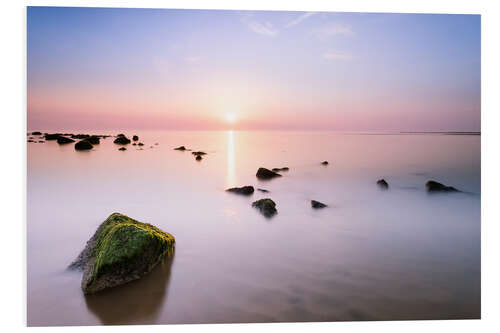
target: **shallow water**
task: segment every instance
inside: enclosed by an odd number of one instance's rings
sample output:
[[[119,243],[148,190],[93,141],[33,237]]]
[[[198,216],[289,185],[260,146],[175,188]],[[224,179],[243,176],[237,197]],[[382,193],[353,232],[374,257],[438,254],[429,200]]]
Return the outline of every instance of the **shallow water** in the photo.
[[[54,141],[28,143],[27,210],[28,325],[73,325],[316,321],[480,318],[480,136],[458,135],[370,135],[323,132],[137,132],[126,135],[138,134],[145,145],[142,151],[130,145],[126,152],[118,151],[112,137],[105,139],[90,152],[76,152],[72,145],[60,146]],[[81,273],[65,270],[98,226],[113,212],[120,212],[138,220],[154,224],[176,237],[175,256],[142,279],[92,296],[84,296],[80,290]],[[268,220],[251,207],[252,201],[269,196],[277,203],[278,215]],[[467,192],[430,195],[425,192],[425,182],[431,178]],[[258,181],[254,174],[260,166],[269,168],[286,166],[290,168],[282,177],[268,181]],[[227,187],[244,185],[268,189],[270,193],[255,192],[251,197],[245,197],[225,192]],[[200,163],[190,153],[172,150],[181,145],[208,153]],[[380,191],[374,183],[384,177],[391,187],[388,191]],[[310,205],[311,198],[329,204],[325,209],[313,210]],[[99,134],[115,134],[119,132],[103,131]],[[320,165],[323,160],[331,162],[328,166]]]

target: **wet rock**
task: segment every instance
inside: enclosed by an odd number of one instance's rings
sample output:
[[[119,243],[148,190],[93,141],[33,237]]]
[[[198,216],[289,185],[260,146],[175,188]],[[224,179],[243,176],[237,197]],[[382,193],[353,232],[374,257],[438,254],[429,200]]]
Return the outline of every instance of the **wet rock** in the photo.
[[[258,188],[257,190],[264,193],[268,193],[271,191],[265,190],[267,189]]]
[[[75,147],[75,150],[89,150],[93,148],[93,145],[91,143],[84,139],[76,143],[74,147]]]
[[[202,160],[202,156],[200,155],[196,155],[196,158],[194,158],[198,161],[201,161]]]
[[[144,145],[141,141],[140,143],[139,141],[138,146],[144,146]]]
[[[119,135],[114,141],[115,144],[125,145],[131,143],[131,140],[126,137],[123,135]]]
[[[327,207],[327,205],[315,200],[311,200],[311,204],[312,208],[319,209],[319,208],[323,208]]]
[[[96,135],[93,135],[85,139],[89,142],[94,145],[95,144],[100,144],[100,137]]]
[[[192,152],[193,155],[200,156],[208,154],[202,151],[196,151]]]
[[[246,195],[250,195],[254,193],[254,187],[252,186],[245,186],[241,187],[236,187],[227,189],[226,191],[238,194]]]
[[[376,182],[376,184],[382,189],[387,190],[389,187],[388,183],[384,180],[386,179],[381,179]]]
[[[266,199],[261,199],[256,201],[252,203],[252,207],[254,207],[258,209],[263,215],[267,217],[271,217],[277,213],[276,206],[275,202],[272,199],[268,198],[264,198]]]
[[[444,185],[438,182],[431,180],[426,183],[426,187],[428,192],[462,192],[457,189],[453,187]]]
[[[275,172],[285,171],[289,171],[289,168],[288,167],[285,167],[281,168],[273,168],[272,171]]]
[[[256,174],[256,177],[260,179],[271,179],[277,177],[281,177],[281,175],[275,172],[265,168],[260,167],[262,168],[259,168]]]
[[[60,144],[67,144],[75,142],[75,140],[63,136],[59,136],[57,139],[57,143]]]
[[[179,146],[181,147],[174,148],[174,150],[185,151],[186,150],[185,146]]]
[[[63,134],[59,133],[52,133],[54,134],[45,133],[44,138],[45,136],[45,140],[58,140],[56,139],[62,135]]]
[[[117,150],[121,151],[125,151],[128,150],[124,147],[122,147]]]
[[[114,213],[105,220],[98,228],[94,234],[88,241],[85,248],[68,268],[83,270],[81,286],[84,294],[91,294],[109,288],[115,287],[140,278],[148,273],[158,264],[173,254],[176,239],[171,235],[150,224],[137,221],[118,213]]]
[[[42,133],[38,131],[35,131],[30,134],[32,135],[42,135]]]
[[[324,161],[320,164],[324,165],[328,165],[330,163],[328,161]]]
[[[138,141],[139,139],[140,138],[136,135],[134,135],[132,139],[134,141]]]

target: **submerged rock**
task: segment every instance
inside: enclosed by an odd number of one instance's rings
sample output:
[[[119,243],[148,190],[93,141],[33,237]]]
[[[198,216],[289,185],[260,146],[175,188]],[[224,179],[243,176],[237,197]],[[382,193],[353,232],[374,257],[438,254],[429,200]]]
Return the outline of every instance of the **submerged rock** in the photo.
[[[185,146],[181,146],[173,149],[176,150],[185,151],[186,150]]]
[[[269,193],[270,191],[265,189],[259,188],[257,190],[264,193]]]
[[[319,208],[323,208],[327,207],[327,205],[315,200],[311,200],[311,204],[312,208],[319,209]]]
[[[202,151],[195,151],[193,152],[192,153],[192,154],[198,156],[204,155],[208,154]]]
[[[328,161],[324,161],[320,164],[324,165],[328,165],[330,163]]]
[[[85,294],[90,294],[126,283],[140,278],[151,271],[157,264],[173,254],[176,239],[171,235],[150,224],[139,222],[119,213],[114,213],[105,220],[98,228],[79,255],[69,268],[83,270],[81,288]]]
[[[134,142],[132,145],[136,146],[138,144]]]
[[[426,187],[428,192],[461,192],[461,191],[453,187],[444,185],[438,182],[431,180],[426,183]]]
[[[389,188],[389,186],[387,182],[386,183],[385,179],[381,179],[376,182],[376,183],[380,188],[385,190]]]
[[[254,193],[254,187],[252,186],[245,186],[241,187],[236,187],[227,189],[226,191],[238,194],[246,195],[250,195]]]
[[[139,141],[138,146],[144,146],[144,145],[141,141],[140,143]]]
[[[136,135],[134,135],[132,139],[134,141],[138,141],[139,139],[140,138]]]
[[[57,143],[60,144],[66,144],[70,143],[75,142],[75,140],[63,136],[59,136],[57,139]]]
[[[36,142],[34,140],[30,139],[28,139],[27,142]]]
[[[114,141],[115,144],[119,144],[124,145],[131,143],[131,140],[126,137],[123,135],[119,135]]]
[[[202,156],[200,155],[196,155],[196,158],[194,158],[198,161],[201,161],[202,160]]]
[[[76,139],[85,139],[90,137],[90,135],[88,134],[70,134],[71,138]]]
[[[124,147],[122,147],[117,150],[121,151],[125,151],[128,150]]]
[[[282,175],[268,169],[264,168],[260,167],[262,168],[259,168],[256,174],[256,177],[260,179],[271,179],[275,177],[281,177]]]
[[[100,144],[100,137],[95,135],[93,135],[87,138],[85,139],[92,144]]]
[[[267,217],[271,217],[277,213],[276,206],[275,202],[272,199],[268,198],[264,198],[266,199],[261,199],[252,203],[252,207],[259,209],[262,214]]]
[[[275,172],[285,171],[289,171],[289,167],[283,167],[281,168],[273,168],[272,171]]]
[[[74,147],[75,149],[76,150],[89,150],[93,148],[93,145],[91,143],[84,139],[76,143]]]

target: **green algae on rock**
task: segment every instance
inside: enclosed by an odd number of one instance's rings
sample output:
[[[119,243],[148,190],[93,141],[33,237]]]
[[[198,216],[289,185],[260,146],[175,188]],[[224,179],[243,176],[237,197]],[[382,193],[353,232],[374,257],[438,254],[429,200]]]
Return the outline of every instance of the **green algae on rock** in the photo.
[[[112,213],[99,227],[75,261],[71,263],[70,268],[83,270],[81,288],[85,294],[91,294],[107,288],[114,287],[140,278],[151,271],[156,265],[173,254],[176,239],[171,235],[150,224],[137,221],[120,213]]]
[[[264,198],[266,199],[261,199],[256,201],[252,203],[252,207],[258,208],[262,214],[266,217],[271,217],[277,213],[276,206],[275,202],[272,199],[268,198]]]

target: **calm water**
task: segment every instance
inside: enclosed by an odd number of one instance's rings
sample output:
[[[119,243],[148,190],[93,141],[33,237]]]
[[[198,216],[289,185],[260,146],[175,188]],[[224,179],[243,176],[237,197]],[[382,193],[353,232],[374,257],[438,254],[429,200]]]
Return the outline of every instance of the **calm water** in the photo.
[[[145,145],[143,151],[131,146],[124,152],[118,151],[112,137],[105,139],[90,152],[75,152],[73,145],[59,146],[56,142],[28,143],[27,234],[28,325],[76,325],[368,320],[480,318],[480,136],[452,135],[372,135],[293,132],[124,132],[128,135],[138,134]],[[177,241],[174,258],[142,279],[96,295],[84,296],[80,290],[81,273],[65,270],[98,226],[113,212],[120,212],[138,220],[151,223],[174,235]],[[423,187],[429,178],[454,186],[469,193],[428,195]],[[252,201],[268,196],[277,203],[278,215],[268,220],[251,207]],[[254,177],[260,166],[271,168],[288,166],[291,170],[278,179],[262,182]],[[270,193],[255,192],[250,198],[223,192],[227,187],[244,185],[268,189]],[[190,153],[171,150],[180,145],[209,153],[198,163]],[[312,210],[309,202],[312,198],[330,205],[322,210]],[[390,191],[380,191],[374,183],[384,177],[390,184]],[[319,164],[324,160],[331,162],[326,167]],[[99,134],[116,134],[120,131]]]

